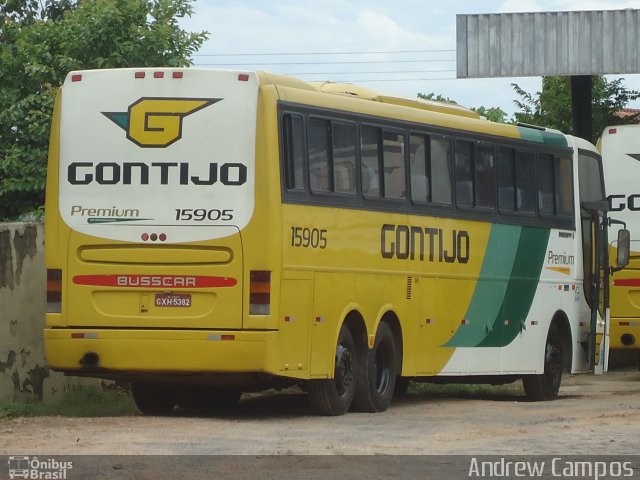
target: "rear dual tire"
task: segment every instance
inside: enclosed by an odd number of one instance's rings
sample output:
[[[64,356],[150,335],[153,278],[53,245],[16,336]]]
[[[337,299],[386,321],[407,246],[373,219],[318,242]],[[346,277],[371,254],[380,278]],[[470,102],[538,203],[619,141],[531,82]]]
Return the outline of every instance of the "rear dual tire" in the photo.
[[[383,321],[378,328],[373,348],[369,350],[366,345],[357,348],[351,333],[346,324],[342,326],[338,339],[334,361],[334,378],[323,380],[312,380],[308,382],[308,391],[311,408],[316,414],[328,416],[344,415],[352,406],[355,410],[367,412],[381,412],[387,409],[393,396],[395,385],[397,365],[395,342],[391,328]]]

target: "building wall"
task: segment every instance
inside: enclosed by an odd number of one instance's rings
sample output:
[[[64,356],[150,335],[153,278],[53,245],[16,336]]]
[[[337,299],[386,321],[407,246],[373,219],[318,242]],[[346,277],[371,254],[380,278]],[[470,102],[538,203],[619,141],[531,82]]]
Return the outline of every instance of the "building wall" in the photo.
[[[44,261],[44,226],[40,223],[9,223],[0,225],[0,398],[29,399],[49,401],[73,385],[95,383],[95,380],[75,379],[51,371],[47,365],[44,354],[42,335],[46,302],[46,273]]]

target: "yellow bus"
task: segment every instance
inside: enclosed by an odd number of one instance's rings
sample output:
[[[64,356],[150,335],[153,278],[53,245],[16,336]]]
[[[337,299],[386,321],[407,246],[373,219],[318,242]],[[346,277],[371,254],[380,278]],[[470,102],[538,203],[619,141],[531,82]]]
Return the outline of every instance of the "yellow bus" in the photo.
[[[638,352],[640,347],[640,189],[638,183],[640,172],[640,125],[621,125],[606,127],[597,145],[602,155],[604,175],[610,212],[629,229],[631,236],[631,250],[630,262],[626,269],[612,277],[610,283],[611,299],[610,348]],[[613,237],[610,241],[610,253],[615,256],[617,249],[617,243]],[[618,229],[620,225],[613,225],[612,234]]]
[[[51,368],[68,374],[130,381],[134,398],[142,413],[167,413],[178,407],[235,402],[243,391],[299,384],[307,393],[313,412],[337,416],[350,410],[385,411],[395,391],[406,388],[408,380],[503,383],[523,380],[526,393],[533,400],[553,399],[558,393],[563,373],[605,369],[607,341],[596,351],[595,330],[606,333],[607,299],[606,205],[599,152],[588,142],[542,128],[495,124],[457,106],[392,97],[347,84],[311,83],[269,73],[160,68],[71,72],[57,99],[52,127],[46,201],[46,260],[48,272],[48,310],[44,332],[46,355]]]

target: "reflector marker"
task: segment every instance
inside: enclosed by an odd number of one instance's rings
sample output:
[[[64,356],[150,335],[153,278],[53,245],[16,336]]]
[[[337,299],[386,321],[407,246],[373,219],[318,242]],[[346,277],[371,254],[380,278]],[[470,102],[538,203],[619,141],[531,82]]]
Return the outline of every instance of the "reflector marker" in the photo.
[[[539,322],[535,320],[533,320],[529,323],[533,326],[539,325],[538,324]]]
[[[512,321],[510,320],[505,320],[504,323],[504,325],[508,326],[512,325]]]
[[[164,72],[160,71],[158,72],[154,72],[154,78],[164,78]]]
[[[209,334],[207,338],[207,340],[212,341],[231,341],[235,340],[235,335],[225,334]]]
[[[315,322],[316,324],[323,323],[325,320],[325,318],[321,316],[317,316],[316,318],[315,316]]]
[[[249,79],[249,75],[247,74],[239,74],[238,76],[238,80],[241,81],[248,81]]]
[[[81,333],[75,332],[77,333],[71,333],[71,338],[74,339],[94,339],[98,338],[98,334],[94,332],[90,332],[86,333],[80,332]]]
[[[78,82],[82,80],[82,75],[80,74],[74,74],[71,79],[73,83],[74,82]]]
[[[145,78],[145,72],[135,72],[134,78],[139,79]]]
[[[179,79],[183,78],[183,72],[173,72],[172,77],[175,79]]]
[[[464,319],[462,320],[461,321],[461,325],[467,325],[471,322],[468,321],[470,320]]]

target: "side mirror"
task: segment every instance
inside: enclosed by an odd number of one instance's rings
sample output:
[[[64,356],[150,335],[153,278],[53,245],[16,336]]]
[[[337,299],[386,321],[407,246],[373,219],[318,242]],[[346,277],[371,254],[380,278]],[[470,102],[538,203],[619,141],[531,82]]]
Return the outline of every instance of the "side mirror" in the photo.
[[[621,229],[618,231],[617,250],[617,260],[616,258],[617,268],[615,269],[621,269],[628,265],[629,261],[630,251],[630,234],[629,230],[625,229]]]

